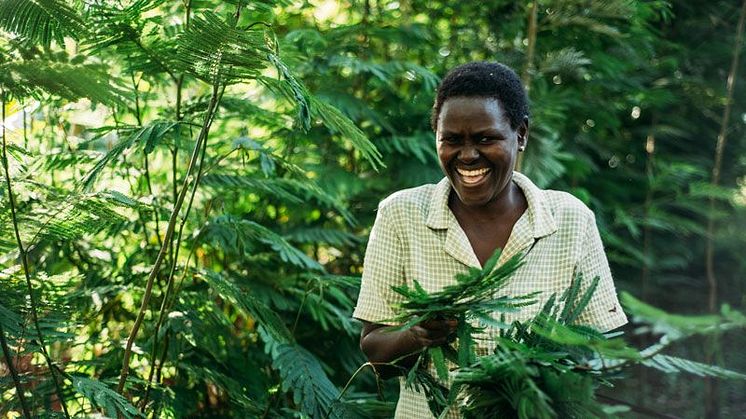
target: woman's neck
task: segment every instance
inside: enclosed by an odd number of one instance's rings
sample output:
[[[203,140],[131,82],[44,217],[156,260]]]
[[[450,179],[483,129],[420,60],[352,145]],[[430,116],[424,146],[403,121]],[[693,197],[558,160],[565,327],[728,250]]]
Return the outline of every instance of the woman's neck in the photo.
[[[518,218],[527,208],[527,201],[522,191],[515,183],[511,181],[506,188],[485,205],[475,206],[468,206],[464,204],[452,190],[449,199],[449,207],[459,220],[464,219],[468,219],[475,222],[489,222],[499,220]]]

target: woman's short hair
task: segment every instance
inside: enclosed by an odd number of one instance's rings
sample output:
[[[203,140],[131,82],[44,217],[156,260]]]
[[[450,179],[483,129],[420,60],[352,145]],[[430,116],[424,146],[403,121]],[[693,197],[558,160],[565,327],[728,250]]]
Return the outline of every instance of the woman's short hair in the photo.
[[[506,114],[513,129],[517,128],[529,114],[527,94],[517,74],[510,68],[502,64],[494,62],[472,62],[458,66],[451,70],[440,83],[432,110],[431,125],[433,130],[437,130],[437,123],[442,105],[450,97],[476,97],[493,98],[499,101],[505,109]]]

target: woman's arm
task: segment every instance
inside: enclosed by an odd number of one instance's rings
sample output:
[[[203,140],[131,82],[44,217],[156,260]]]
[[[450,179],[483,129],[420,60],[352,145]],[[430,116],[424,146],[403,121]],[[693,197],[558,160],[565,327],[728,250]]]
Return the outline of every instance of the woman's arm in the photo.
[[[431,320],[402,331],[392,331],[385,325],[363,321],[363,328],[361,333],[360,344],[361,349],[368,359],[374,366],[379,374],[385,379],[400,375],[406,370],[412,368],[420,352],[427,347],[439,346],[447,343],[456,331],[457,322],[454,318],[450,320]],[[394,362],[396,365],[381,365]]]
[[[577,324],[589,325],[602,332],[610,331],[627,323],[627,319],[618,301],[617,295],[611,273],[598,228],[595,221],[595,215],[589,210],[588,220],[582,241],[580,257],[576,265],[575,274],[582,274],[581,293],[585,293],[595,277],[599,277],[599,282],[589,303],[576,320]]]

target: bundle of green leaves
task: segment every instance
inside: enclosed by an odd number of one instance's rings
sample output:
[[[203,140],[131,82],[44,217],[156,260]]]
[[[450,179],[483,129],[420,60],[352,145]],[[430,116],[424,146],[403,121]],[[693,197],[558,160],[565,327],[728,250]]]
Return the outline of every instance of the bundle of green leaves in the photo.
[[[398,308],[398,314],[394,320],[402,323],[399,329],[406,329],[429,319],[458,318],[458,350],[450,345],[428,349],[422,352],[415,365],[407,374],[407,384],[424,392],[434,417],[444,417],[451,409],[457,409],[466,418],[501,417],[532,418],[589,418],[613,416],[615,406],[603,405],[595,395],[599,388],[612,386],[612,380],[619,379],[621,370],[637,364],[653,367],[667,373],[685,372],[697,375],[724,378],[746,379],[745,375],[718,367],[666,355],[660,352],[675,341],[695,333],[710,333],[746,325],[735,321],[742,317],[713,317],[695,330],[684,331],[669,325],[658,344],[640,351],[627,345],[618,333],[601,333],[587,325],[576,324],[577,319],[590,302],[600,279],[596,276],[585,290],[581,292],[584,278],[576,275],[569,288],[559,297],[551,295],[537,315],[525,322],[516,321],[509,325],[494,319],[495,314],[515,311],[535,301],[536,293],[522,296],[496,296],[522,262],[520,254],[500,266],[496,266],[500,250],[480,269],[472,268],[465,274],[457,275],[454,284],[429,295],[415,280],[414,289],[404,286],[392,288],[406,299]],[[470,325],[472,319],[483,325],[500,328],[493,354],[477,356],[474,336],[484,328]],[[663,321],[661,316],[649,317],[656,310],[634,299],[633,310],[645,313],[639,320],[649,323]],[[425,366],[431,360],[439,379],[432,376]],[[454,362],[458,367],[449,373],[445,358]]]
[[[446,359],[460,366],[468,366],[476,359],[475,336],[487,326],[505,327],[505,324],[495,319],[496,313],[516,312],[523,306],[534,304],[536,293],[519,296],[496,296],[514,273],[523,263],[521,254],[515,255],[500,266],[496,266],[501,255],[499,248],[485,263],[482,269],[472,267],[465,273],[456,275],[454,284],[432,293],[428,293],[417,280],[413,281],[413,288],[406,285],[392,287],[394,291],[403,296],[405,300],[396,307],[397,315],[390,321],[401,324],[396,330],[404,330],[432,319],[458,319],[456,334],[458,341],[457,349],[451,345],[428,348],[419,355],[414,367],[407,373],[407,385],[425,389],[432,412],[441,412],[451,403],[445,395],[448,391],[442,383],[449,381],[449,370]],[[420,365],[427,365],[430,360],[433,364],[440,382],[420,368]]]
[[[573,323],[590,301],[599,281],[597,276],[584,293],[580,292],[583,279],[579,274],[558,301],[553,294],[534,318],[526,322],[513,322],[509,328],[502,330],[497,338],[494,353],[480,358],[470,366],[460,368],[455,375],[453,390],[458,388],[459,409],[465,418],[489,417],[550,418],[586,418],[606,416],[604,406],[595,399],[595,390],[603,385],[610,385],[609,381],[616,373],[607,367],[607,360],[613,360],[612,365],[621,365],[620,361],[638,361],[642,358],[637,351],[627,346],[622,339],[602,334],[590,327]]]

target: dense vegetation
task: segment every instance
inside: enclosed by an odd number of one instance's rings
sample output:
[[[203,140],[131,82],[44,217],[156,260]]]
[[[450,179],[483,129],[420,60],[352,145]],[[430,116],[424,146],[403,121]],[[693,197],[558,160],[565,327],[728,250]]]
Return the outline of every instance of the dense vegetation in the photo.
[[[0,5],[0,87],[3,173],[0,207],[0,415],[88,416],[100,411],[106,415],[278,417],[389,417],[396,397],[395,384],[379,385],[367,369],[343,388],[365,360],[358,348],[359,325],[351,319],[366,239],[378,201],[392,191],[440,179],[428,117],[438,79],[450,68],[467,60],[495,59],[517,68],[529,90],[532,109],[530,139],[521,167],[539,186],[569,191],[594,209],[619,289],[669,311],[700,316],[683,319],[648,310],[638,313],[643,326],[625,328],[629,340],[644,348],[677,325],[712,325],[718,313],[736,323],[746,301],[746,237],[741,231],[746,222],[746,72],[739,66],[746,2],[731,0],[701,2],[651,0],[441,1],[399,0],[322,2],[165,0],[1,0]],[[703,381],[639,370],[605,392],[637,409],[687,417],[735,417],[746,409],[744,382]],[[671,348],[684,357],[746,372],[743,328],[704,338],[696,333]]]

